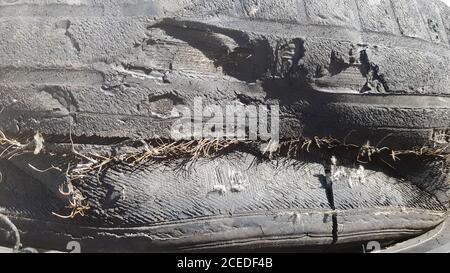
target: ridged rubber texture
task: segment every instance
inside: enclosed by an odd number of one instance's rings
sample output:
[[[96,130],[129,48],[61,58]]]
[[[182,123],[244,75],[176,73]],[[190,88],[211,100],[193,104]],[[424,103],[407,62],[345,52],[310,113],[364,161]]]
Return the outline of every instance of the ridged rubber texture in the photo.
[[[280,104],[281,112],[280,137],[285,138],[330,136],[356,144],[377,143],[395,148],[419,148],[425,145],[447,145],[450,123],[450,44],[450,9],[439,1],[286,0],[236,1],[232,0],[210,1],[79,0],[75,1],[0,0],[0,129],[13,138],[20,138],[40,131],[47,140],[67,138],[69,132],[94,144],[107,144],[118,140],[169,137],[174,120],[169,113],[175,105],[192,106],[194,97],[202,97],[205,104],[227,105],[237,101],[246,104]],[[195,166],[193,173],[182,175],[173,169],[153,166],[135,171],[117,169],[109,172],[100,184],[95,176],[83,186],[94,208],[87,217],[68,221],[49,216],[52,211],[63,213],[65,203],[57,191],[65,175],[32,172],[27,163],[45,169],[48,162],[28,156],[14,159],[21,162],[2,162],[1,207],[22,229],[24,241],[64,250],[67,239],[79,239],[88,250],[115,249],[153,250],[230,246],[234,247],[291,246],[353,242],[369,239],[398,239],[419,234],[445,219],[446,210],[434,196],[378,171],[365,184],[351,189],[344,184],[334,186],[334,211],[319,178],[324,175],[321,163],[307,162],[304,172],[291,166],[277,172],[275,167],[266,163],[245,171],[249,156],[242,161],[220,159]],[[232,178],[221,180],[225,166],[238,169],[248,177],[249,183],[245,191],[223,195],[209,194],[214,183],[231,183]]]
[[[419,234],[439,224],[447,216],[447,209],[433,195],[422,190],[408,181],[403,181],[389,176],[379,170],[365,170],[365,180],[360,182],[355,176],[351,182],[344,178],[335,182],[330,189],[327,185],[326,173],[322,164],[310,158],[303,161],[291,160],[254,164],[256,158],[249,154],[236,153],[214,159],[200,160],[189,168],[176,160],[168,165],[155,163],[151,166],[137,168],[132,171],[127,167],[115,166],[98,176],[93,173],[92,178],[84,181],[79,187],[85,193],[91,207],[86,216],[69,220],[49,215],[53,212],[63,215],[71,211],[64,207],[65,200],[55,198],[58,186],[63,178],[53,173],[39,173],[25,165],[20,157],[13,160],[19,169],[10,166],[12,162],[2,162],[3,180],[1,190],[0,206],[5,214],[11,217],[23,233],[24,244],[62,250],[67,240],[78,240],[86,251],[161,251],[239,248],[243,249],[328,246],[357,243],[368,239],[399,240]],[[54,158],[40,156],[31,161],[29,157],[24,159],[38,169],[50,165],[58,166]],[[21,190],[38,185],[44,190]],[[225,192],[214,190],[221,184]],[[181,167],[175,169],[172,163]],[[357,169],[348,168],[351,173]]]
[[[174,1],[109,1],[105,0],[61,1],[9,1],[1,3],[0,22],[0,107],[0,129],[15,134],[24,134],[38,130],[47,135],[68,135],[71,123],[74,135],[82,136],[139,138],[170,137],[170,128],[174,121],[169,115],[174,105],[192,106],[194,97],[202,97],[205,104],[225,105],[238,101],[248,104],[279,103],[281,108],[281,137],[328,135],[343,138],[351,131],[355,131],[352,141],[364,143],[368,140],[375,143],[392,133],[387,142],[394,146],[412,147],[430,144],[447,132],[450,125],[449,102],[449,19],[450,9],[439,1],[365,1],[357,0],[321,1],[300,0],[278,1]],[[359,98],[348,100],[347,92]],[[323,100],[323,91],[330,99]]]

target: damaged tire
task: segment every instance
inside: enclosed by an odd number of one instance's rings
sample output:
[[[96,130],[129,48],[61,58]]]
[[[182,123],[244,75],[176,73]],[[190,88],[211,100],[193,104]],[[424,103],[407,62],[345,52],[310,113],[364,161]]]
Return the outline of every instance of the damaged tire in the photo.
[[[439,1],[290,0],[228,1],[164,1],[128,0],[36,1],[0,1],[0,175],[0,213],[6,215],[19,229],[23,246],[65,250],[68,241],[79,241],[83,251],[132,251],[267,250],[276,248],[303,251],[360,249],[361,243],[375,240],[387,245],[419,235],[438,225],[447,218],[450,126],[450,9]],[[194,109],[199,98],[205,106],[213,105],[222,110],[231,105],[249,106],[274,105],[279,106],[279,141],[270,143],[271,149],[267,150],[268,140],[208,139],[174,139],[172,126],[182,118],[173,115],[174,109]],[[7,231],[0,225],[0,240],[12,244]],[[43,149],[35,138],[37,131],[45,141]]]

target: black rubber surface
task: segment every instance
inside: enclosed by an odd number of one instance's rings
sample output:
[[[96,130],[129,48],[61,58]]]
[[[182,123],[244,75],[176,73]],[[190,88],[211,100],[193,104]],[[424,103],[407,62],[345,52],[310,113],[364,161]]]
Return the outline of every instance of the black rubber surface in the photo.
[[[78,240],[86,251],[154,251],[232,249],[327,249],[331,245],[355,245],[365,240],[396,241],[421,234],[440,224],[447,216],[449,160],[442,154],[438,157],[416,155],[424,147],[439,149],[450,144],[450,8],[439,1],[413,0],[334,0],[242,0],[238,1],[180,0],[161,1],[133,0],[120,1],[100,0],[19,0],[0,2],[0,130],[11,139],[25,141],[39,131],[45,139],[45,149],[37,155],[28,153],[0,160],[0,212],[10,217],[20,230],[24,245],[65,250],[67,241]],[[409,150],[417,153],[394,163],[378,162],[362,168],[344,150],[334,154],[311,153],[294,159],[262,160],[260,154],[235,149],[219,157],[204,157],[191,164],[177,159],[132,167],[117,161],[100,171],[94,170],[76,186],[86,197],[91,208],[85,216],[63,220],[51,213],[68,214],[67,199],[58,189],[66,178],[65,169],[90,162],[72,150],[69,134],[80,154],[108,156],[132,149],[143,140],[171,139],[171,127],[176,120],[170,113],[174,106],[193,107],[194,97],[221,107],[236,103],[245,105],[278,104],[280,108],[280,139],[329,137],[360,146],[369,144],[394,150]],[[344,175],[330,184],[328,167],[331,155],[337,156]],[[0,240],[8,242],[8,233],[0,232]]]

